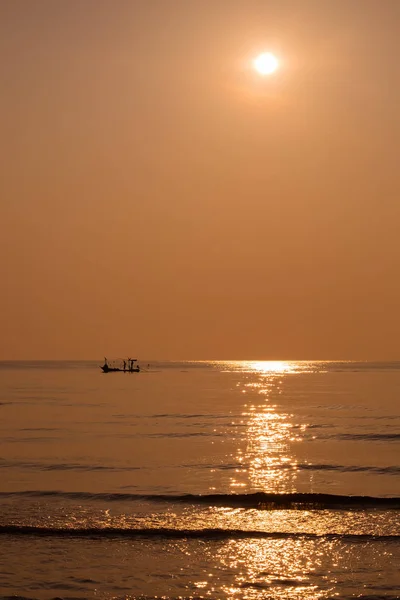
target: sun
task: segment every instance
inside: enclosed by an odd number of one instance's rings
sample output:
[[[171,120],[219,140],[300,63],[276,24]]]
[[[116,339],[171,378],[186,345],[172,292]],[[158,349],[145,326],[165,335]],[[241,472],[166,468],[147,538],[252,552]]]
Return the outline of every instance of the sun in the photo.
[[[253,65],[256,71],[261,75],[269,75],[273,73],[277,70],[279,66],[279,62],[275,55],[271,53],[267,52],[268,53],[263,53],[257,56],[253,61]]]

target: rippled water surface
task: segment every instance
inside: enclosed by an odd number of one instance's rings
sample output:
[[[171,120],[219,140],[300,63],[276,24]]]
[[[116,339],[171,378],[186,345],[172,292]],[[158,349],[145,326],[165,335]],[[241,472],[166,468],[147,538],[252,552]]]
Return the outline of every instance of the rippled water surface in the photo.
[[[399,411],[400,363],[276,362],[226,362],[168,363],[143,361],[141,373],[101,373],[97,362],[0,363],[0,598],[20,596],[45,600],[55,598],[329,598],[333,597],[400,598],[400,415]]]

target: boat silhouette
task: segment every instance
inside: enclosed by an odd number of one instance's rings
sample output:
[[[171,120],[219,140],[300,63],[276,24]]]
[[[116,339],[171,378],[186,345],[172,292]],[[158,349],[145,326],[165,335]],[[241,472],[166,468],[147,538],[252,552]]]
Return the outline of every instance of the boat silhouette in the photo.
[[[140,367],[137,363],[137,359],[128,358],[121,361],[122,363],[121,367],[110,366],[106,357],[105,360],[104,365],[100,367],[104,373],[117,372],[126,372],[130,373],[135,372],[140,372]]]

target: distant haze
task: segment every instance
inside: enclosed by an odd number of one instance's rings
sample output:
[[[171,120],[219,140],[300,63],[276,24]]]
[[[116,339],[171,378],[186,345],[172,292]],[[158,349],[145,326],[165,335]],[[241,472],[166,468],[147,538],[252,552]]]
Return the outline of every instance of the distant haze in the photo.
[[[0,203],[0,359],[88,358],[129,355],[171,359],[378,359],[399,358],[400,186],[399,154],[400,142],[399,0],[99,0],[1,0],[0,5]],[[248,67],[254,56],[265,51],[278,55],[281,67],[272,77],[261,77]]]

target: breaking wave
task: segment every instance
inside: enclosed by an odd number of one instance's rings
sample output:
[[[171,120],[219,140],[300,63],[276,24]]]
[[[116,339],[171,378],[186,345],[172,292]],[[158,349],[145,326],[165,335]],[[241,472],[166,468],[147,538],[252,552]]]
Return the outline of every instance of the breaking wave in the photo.
[[[257,492],[248,494],[206,494],[202,495],[190,494],[177,495],[155,494],[107,493],[71,492],[55,491],[34,491],[0,492],[0,498],[17,496],[24,497],[46,498],[50,497],[109,502],[128,501],[146,501],[151,502],[197,504],[212,506],[219,506],[249,509],[270,509],[291,510],[295,509],[320,510],[326,509],[347,510],[352,509],[356,510],[373,509],[400,509],[400,498],[394,497],[353,496],[316,493],[292,493],[282,494]]]
[[[0,526],[0,535],[55,537],[119,537],[136,538],[199,539],[216,540],[253,538],[262,539],[270,538],[277,539],[299,538],[306,539],[344,540],[352,542],[383,541],[400,541],[400,536],[394,535],[348,534],[327,533],[322,535],[310,533],[267,532],[256,530],[229,529],[215,528],[192,529],[156,528],[131,528],[97,527],[81,528],[67,527],[42,527],[19,525]]]

